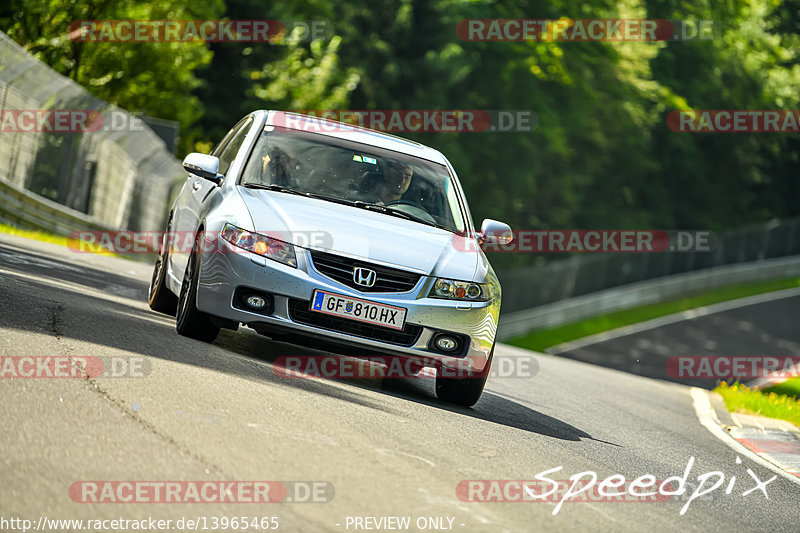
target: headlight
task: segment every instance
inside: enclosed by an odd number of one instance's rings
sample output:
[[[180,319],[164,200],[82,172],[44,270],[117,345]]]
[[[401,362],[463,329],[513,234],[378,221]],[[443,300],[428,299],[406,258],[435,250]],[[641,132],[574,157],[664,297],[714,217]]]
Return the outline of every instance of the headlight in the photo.
[[[293,245],[262,235],[250,232],[227,223],[225,224],[221,237],[235,246],[270,259],[297,268],[297,262]]]
[[[493,295],[492,286],[489,284],[476,283],[457,281],[440,278],[435,281],[429,296],[435,298],[465,301],[487,301],[492,299]]]

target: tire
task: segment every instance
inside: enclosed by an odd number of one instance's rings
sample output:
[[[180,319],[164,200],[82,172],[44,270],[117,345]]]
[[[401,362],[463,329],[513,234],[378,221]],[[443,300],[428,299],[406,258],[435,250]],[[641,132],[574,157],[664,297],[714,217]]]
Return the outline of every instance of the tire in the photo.
[[[166,285],[165,281],[169,255],[167,238],[170,230],[171,219],[167,226],[167,229],[162,239],[162,249],[155,263],[150,285],[148,291],[148,299],[149,305],[152,310],[173,316],[176,314],[178,299]]]
[[[205,342],[212,342],[218,336],[220,328],[213,324],[209,315],[197,309],[196,305],[197,291],[197,286],[200,268],[200,259],[202,231],[196,235],[193,248],[187,266],[178,300],[176,318],[176,330],[181,335]]]
[[[435,386],[437,396],[440,400],[468,407],[473,406],[480,398],[490,371],[494,350],[494,345],[490,352],[489,358],[486,365],[482,371],[469,377],[461,378],[453,378],[443,377],[440,372],[437,374]]]

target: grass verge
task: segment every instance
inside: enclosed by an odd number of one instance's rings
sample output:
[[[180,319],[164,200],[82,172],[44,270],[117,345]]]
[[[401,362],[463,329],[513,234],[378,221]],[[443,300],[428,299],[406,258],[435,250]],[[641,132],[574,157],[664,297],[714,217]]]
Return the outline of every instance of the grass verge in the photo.
[[[772,392],[800,399],[800,377],[793,377],[781,383],[764,389],[765,392]]]
[[[536,351],[541,351],[564,342],[570,341],[606,331],[660,317],[725,301],[800,286],[800,277],[724,287],[700,294],[671,301],[618,311],[610,314],[552,328],[535,331],[523,336],[510,340],[508,344]]]
[[[128,259],[134,259],[132,257],[112,252],[106,248],[94,243],[82,243],[77,240],[62,236],[39,231],[23,229],[6,224],[0,223],[0,233],[18,236],[24,238],[53,244],[69,248],[84,253],[91,253],[101,255],[118,257]]]
[[[756,387],[750,388],[740,383],[729,385],[723,382],[714,390],[722,396],[729,411],[734,412],[746,412],[788,421],[800,427],[800,378],[794,377],[780,384],[760,390]]]
[[[0,224],[0,233],[13,235],[42,242],[46,242],[63,246],[68,246],[67,238],[62,236],[55,235],[43,232],[23,229],[13,226],[1,223]]]

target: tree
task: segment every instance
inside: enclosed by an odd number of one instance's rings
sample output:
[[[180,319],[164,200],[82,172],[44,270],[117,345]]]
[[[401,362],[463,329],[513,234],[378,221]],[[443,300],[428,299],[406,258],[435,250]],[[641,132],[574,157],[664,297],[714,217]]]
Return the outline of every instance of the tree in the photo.
[[[181,142],[181,148],[193,145],[192,134],[186,130],[201,117],[203,106],[197,97],[190,94],[203,82],[194,74],[198,68],[210,62],[212,55],[206,42],[91,42],[70,38],[70,22],[85,20],[171,20],[217,19],[225,9],[222,0],[187,4],[178,0],[148,3],[125,0],[118,2],[107,0],[8,0],[0,9],[0,25],[7,34],[43,62],[82,85],[94,95],[126,109],[180,122],[184,129]]]

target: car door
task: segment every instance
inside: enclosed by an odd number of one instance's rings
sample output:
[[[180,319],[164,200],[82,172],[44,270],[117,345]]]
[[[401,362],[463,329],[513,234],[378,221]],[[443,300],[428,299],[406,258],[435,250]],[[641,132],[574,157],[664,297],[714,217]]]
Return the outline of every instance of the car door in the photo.
[[[172,230],[173,234],[173,252],[170,256],[170,271],[181,281],[185,271],[195,234],[199,226],[204,204],[218,186],[211,181],[187,172],[187,178],[178,196],[173,214]],[[210,154],[220,159],[219,174],[225,175],[236,156],[252,123],[252,117],[247,117],[234,126]]]

